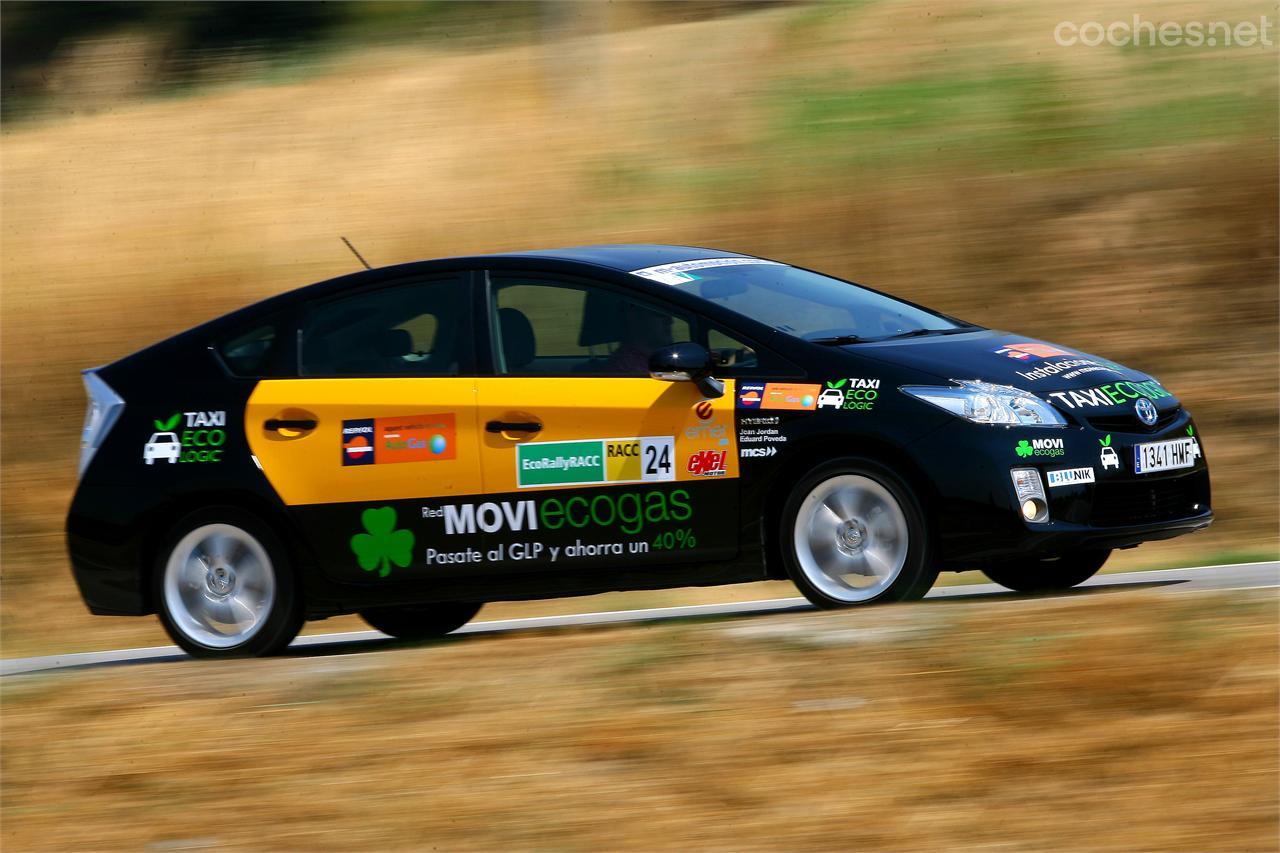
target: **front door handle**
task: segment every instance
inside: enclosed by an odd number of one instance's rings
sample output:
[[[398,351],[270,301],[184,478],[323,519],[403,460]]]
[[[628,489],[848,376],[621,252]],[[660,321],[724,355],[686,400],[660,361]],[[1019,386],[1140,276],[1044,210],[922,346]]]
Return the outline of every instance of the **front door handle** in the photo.
[[[515,432],[538,432],[542,430],[542,424],[536,421],[522,422],[511,422],[507,421],[491,420],[486,423],[485,428],[487,432],[492,433]]]
[[[316,429],[318,422],[313,419],[281,419],[273,418],[265,421],[263,427],[269,431],[291,430],[308,431]]]

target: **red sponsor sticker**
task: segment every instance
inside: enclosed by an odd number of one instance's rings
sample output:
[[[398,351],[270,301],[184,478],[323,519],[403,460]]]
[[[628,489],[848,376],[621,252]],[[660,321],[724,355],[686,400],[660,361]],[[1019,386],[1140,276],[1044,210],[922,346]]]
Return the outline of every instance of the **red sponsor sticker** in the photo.
[[[357,435],[344,445],[344,451],[349,459],[355,462],[362,459],[367,455],[373,453],[373,448],[366,437],[362,435]]]
[[[690,455],[687,460],[686,469],[689,473],[698,476],[723,476],[727,469],[727,451],[703,450]]]
[[[1001,354],[1011,358],[1019,360],[1040,359],[1071,355],[1072,353],[1049,345],[1031,342],[1024,342],[1007,345],[996,350],[996,354]]]
[[[698,418],[702,420],[708,420],[714,415],[712,401],[701,401],[695,407],[695,413]]]

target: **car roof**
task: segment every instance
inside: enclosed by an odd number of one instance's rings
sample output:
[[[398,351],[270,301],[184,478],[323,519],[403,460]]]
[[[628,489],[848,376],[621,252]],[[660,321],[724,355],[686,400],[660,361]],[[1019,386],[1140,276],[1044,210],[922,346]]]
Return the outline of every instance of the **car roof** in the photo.
[[[560,268],[567,271],[578,265],[625,274],[639,269],[684,261],[714,258],[751,258],[756,257],[713,248],[677,245],[649,244],[606,244],[463,256],[457,256],[407,262],[358,271],[281,293],[213,319],[182,334],[192,333],[203,334],[206,328],[231,327],[264,312],[269,312],[303,299],[323,296],[343,290],[395,279],[400,276],[444,270],[493,266],[517,267],[523,262]],[[630,283],[642,289],[654,283],[636,276]]]

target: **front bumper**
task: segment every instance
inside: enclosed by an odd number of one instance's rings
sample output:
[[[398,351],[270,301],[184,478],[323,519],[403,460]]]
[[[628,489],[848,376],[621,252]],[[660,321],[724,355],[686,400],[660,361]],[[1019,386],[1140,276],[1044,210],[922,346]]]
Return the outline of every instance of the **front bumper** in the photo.
[[[1150,433],[1102,433],[1085,424],[1056,430],[989,427],[959,421],[949,424],[916,447],[921,467],[932,475],[937,490],[935,518],[942,561],[945,568],[968,568],[1002,558],[1050,556],[1073,550],[1122,548],[1191,533],[1213,523],[1209,474],[1203,450],[1191,468],[1141,475],[1133,469],[1133,445],[1185,436],[1193,423],[1181,409],[1176,418]],[[1050,518],[1042,524],[1023,520],[1009,471],[1016,468],[1037,469],[1045,486]],[[1092,468],[1094,481],[1048,488],[1049,470]],[[1062,439],[1061,446],[1027,455],[1016,450],[1022,440]],[[1116,455],[1106,454],[1107,465],[1103,465],[1102,447],[1109,447]]]

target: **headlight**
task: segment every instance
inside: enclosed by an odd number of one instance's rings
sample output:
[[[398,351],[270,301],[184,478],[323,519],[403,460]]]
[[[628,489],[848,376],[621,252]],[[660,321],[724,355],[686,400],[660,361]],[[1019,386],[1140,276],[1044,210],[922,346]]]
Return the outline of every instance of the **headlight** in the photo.
[[[959,387],[903,386],[900,390],[910,395],[975,423],[1017,426],[1043,426],[1058,427],[1067,425],[1065,419],[1049,404],[1029,392],[1009,386],[997,385],[974,380],[952,380]]]

